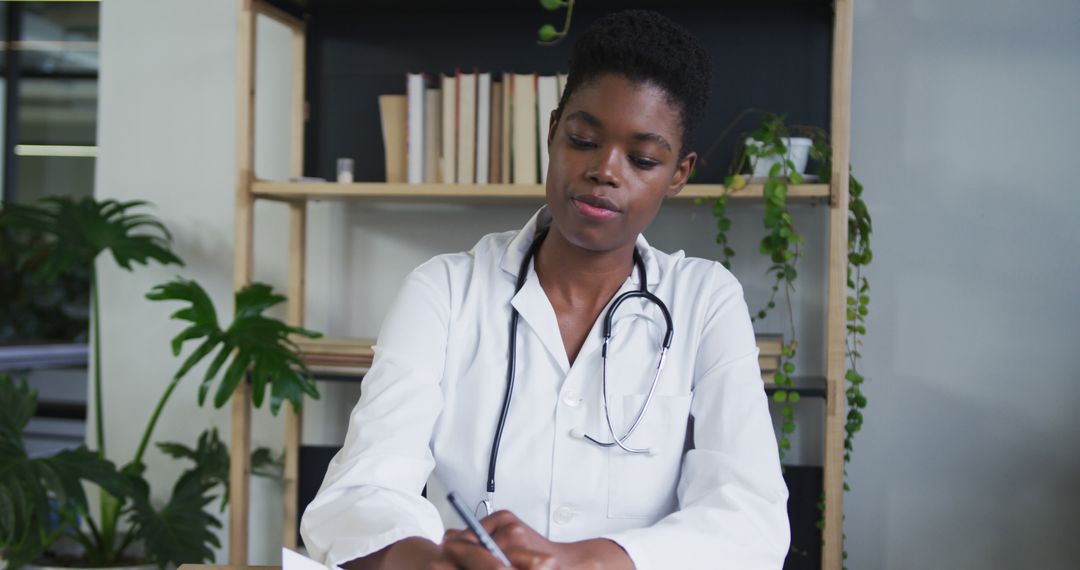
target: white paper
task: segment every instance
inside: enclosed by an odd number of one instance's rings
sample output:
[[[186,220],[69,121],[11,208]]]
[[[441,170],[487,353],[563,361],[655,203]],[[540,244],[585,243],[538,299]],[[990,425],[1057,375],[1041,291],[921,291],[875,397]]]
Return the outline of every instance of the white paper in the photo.
[[[283,547],[282,550],[282,566],[283,570],[325,570],[329,568],[299,553]]]

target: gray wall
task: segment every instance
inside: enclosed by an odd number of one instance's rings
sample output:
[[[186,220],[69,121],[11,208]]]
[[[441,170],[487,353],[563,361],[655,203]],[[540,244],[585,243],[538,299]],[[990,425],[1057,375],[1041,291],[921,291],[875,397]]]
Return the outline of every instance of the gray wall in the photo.
[[[876,224],[872,303],[864,365],[870,402],[865,431],[859,436],[846,504],[850,568],[1076,566],[1080,553],[1066,535],[1077,504],[1071,483],[1078,480],[1077,429],[1068,414],[1080,401],[1077,373],[1066,366],[1065,350],[1078,348],[1067,322],[1080,316],[1070,294],[1078,271],[1070,262],[1079,243],[1066,218],[1080,209],[1067,177],[1080,121],[1075,101],[1080,89],[1080,11],[1073,1],[1044,2],[1040,12],[1018,2],[860,0],[856,9],[853,160],[866,188]],[[149,199],[175,234],[186,268],[147,268],[130,275],[103,264],[104,352],[110,456],[126,461],[154,402],[179,362],[168,353],[168,341],[180,328],[166,319],[173,308],[141,300],[147,289],[178,274],[200,280],[226,316],[231,310],[236,21],[233,3],[213,0],[113,0],[103,3],[97,196]],[[467,249],[484,233],[519,227],[534,209],[527,206],[438,206],[317,203],[310,208],[307,324],[332,335],[374,336],[402,276],[437,252]],[[287,167],[287,37],[281,28],[261,22],[256,171],[263,178],[283,178]],[[821,373],[825,208],[801,207],[795,221],[808,240],[794,312],[802,346],[799,371]],[[706,208],[672,204],[646,235],[655,246],[713,257],[711,216]],[[760,236],[760,206],[734,207],[736,267],[752,308],[763,304],[769,289],[755,245]],[[228,411],[194,408],[195,382],[180,387],[155,439],[190,442],[208,425],[228,431]],[[278,204],[258,205],[256,278],[283,288],[286,215]],[[339,443],[355,388],[323,385],[323,399],[308,408],[304,442]],[[277,560],[278,489],[259,480],[253,490],[253,563]],[[821,406],[809,401],[800,412],[794,463],[819,462]],[[281,446],[281,422],[260,411],[255,418],[255,444]],[[149,471],[160,496],[175,477],[175,463],[152,452]],[[771,316],[759,330],[786,331],[783,319]]]
[[[1075,415],[1080,403],[1080,374],[1072,359],[1080,345],[1076,332],[1080,303],[1077,299],[1080,201],[1074,175],[1080,128],[1080,4],[1074,1],[874,0],[856,2],[853,113],[853,164],[866,185],[875,221],[872,309],[866,350],[868,418],[849,471],[853,488],[846,498],[849,568],[1080,568],[1076,523],[1080,502],[1075,487],[1080,478],[1080,426]]]

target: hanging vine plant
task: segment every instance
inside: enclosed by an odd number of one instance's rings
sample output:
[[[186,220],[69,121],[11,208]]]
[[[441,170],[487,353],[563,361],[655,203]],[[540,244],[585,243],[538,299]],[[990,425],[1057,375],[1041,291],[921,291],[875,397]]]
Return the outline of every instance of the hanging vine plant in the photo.
[[[550,46],[554,45],[567,36],[572,18],[574,5],[574,0],[539,0],[540,5],[545,9],[549,11],[557,11],[563,8],[568,9],[565,18],[562,30],[556,30],[554,26],[550,24],[546,24],[538,29],[538,43],[542,46]]]
[[[721,135],[721,140],[747,113],[760,112],[764,117],[736,153],[724,184],[727,190],[713,204],[713,214],[717,222],[716,244],[722,249],[721,263],[729,269],[735,252],[728,239],[731,222],[727,215],[728,196],[747,187],[747,178],[761,160],[773,162],[762,185],[764,204],[763,224],[766,231],[758,250],[772,261],[766,273],[773,278],[770,297],[763,307],[752,313],[752,321],[764,319],[777,305],[777,296],[782,290],[787,309],[791,337],[781,348],[779,369],[775,372],[774,381],[778,388],[773,394],[773,400],[781,404],[781,433],[778,442],[781,458],[791,446],[789,435],[795,432],[794,408],[801,398],[800,394],[792,390],[798,344],[791,302],[797,276],[797,262],[801,256],[800,245],[804,240],[795,227],[787,202],[789,184],[801,184],[804,179],[789,156],[788,143],[790,136],[781,116],[752,109],[742,112]]]
[[[764,205],[763,225],[767,229],[758,249],[772,261],[767,271],[773,278],[770,297],[763,307],[752,313],[752,321],[764,319],[777,305],[777,296],[782,290],[792,337],[782,347],[780,368],[775,375],[776,390],[772,398],[781,404],[782,423],[779,443],[781,458],[790,447],[789,435],[795,432],[794,408],[801,396],[793,390],[794,358],[798,349],[791,300],[797,278],[797,263],[801,256],[802,235],[795,228],[787,204],[789,184],[802,184],[804,179],[790,159],[787,142],[793,134],[811,139],[809,157],[819,165],[817,175],[819,180],[831,179],[832,151],[827,132],[817,127],[784,125],[784,117],[758,109],[748,109],[737,115],[704,156],[709,156],[723,138],[747,115],[760,114],[763,118],[747,136],[750,142],[738,148],[723,184],[727,190],[713,202],[712,210],[717,226],[716,242],[721,251],[720,262],[729,269],[735,253],[726,234],[733,225],[726,211],[730,195],[745,188],[757,162],[761,160],[774,161],[762,186]],[[851,174],[849,181],[848,253],[846,311],[846,395],[848,410],[845,426],[845,490],[851,488],[846,481],[846,466],[852,456],[854,436],[861,430],[867,400],[861,389],[865,379],[859,371],[860,351],[866,331],[865,319],[869,312],[869,281],[861,270],[873,260],[869,241],[873,223],[863,197],[863,185]]]

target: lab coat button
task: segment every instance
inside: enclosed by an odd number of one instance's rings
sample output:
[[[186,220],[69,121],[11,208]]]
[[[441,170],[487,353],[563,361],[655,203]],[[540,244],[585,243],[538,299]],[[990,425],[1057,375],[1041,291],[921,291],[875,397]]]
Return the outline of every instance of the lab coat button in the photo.
[[[570,407],[576,407],[583,401],[573,392],[567,392],[563,397],[564,404]]]
[[[573,510],[566,506],[557,508],[554,514],[554,521],[558,524],[567,524],[573,519],[575,515]]]

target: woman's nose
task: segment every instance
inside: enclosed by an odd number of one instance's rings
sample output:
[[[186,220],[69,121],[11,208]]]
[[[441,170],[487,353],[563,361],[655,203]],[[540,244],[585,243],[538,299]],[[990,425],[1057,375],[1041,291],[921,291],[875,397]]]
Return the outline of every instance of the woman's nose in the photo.
[[[614,187],[618,187],[621,183],[621,174],[619,170],[619,153],[617,149],[613,148],[601,149],[596,154],[595,160],[587,174],[588,179],[595,184],[608,185]]]

